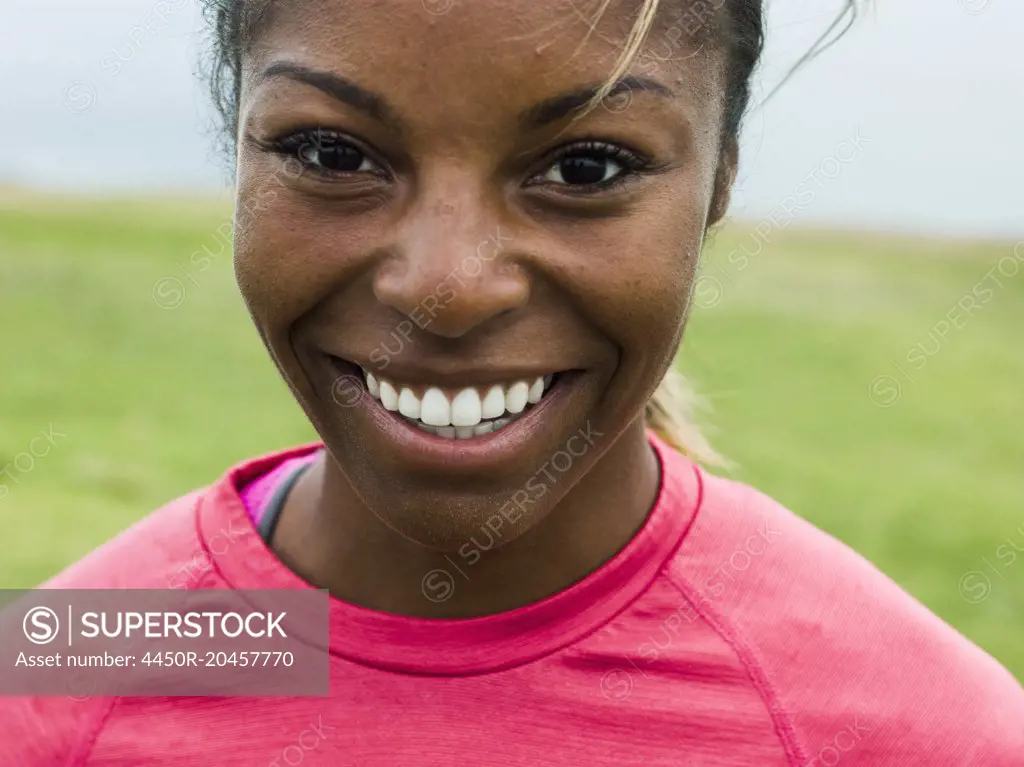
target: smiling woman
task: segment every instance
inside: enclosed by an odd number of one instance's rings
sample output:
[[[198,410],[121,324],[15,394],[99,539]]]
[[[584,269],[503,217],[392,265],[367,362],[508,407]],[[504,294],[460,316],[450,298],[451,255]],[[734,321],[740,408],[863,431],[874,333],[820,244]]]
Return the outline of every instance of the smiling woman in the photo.
[[[360,513],[400,534],[396,541],[452,550],[473,535],[588,418],[608,439],[602,449],[573,464],[560,490],[522,508],[504,543],[530,531],[561,502],[560,523],[584,515],[617,531],[572,565],[583,573],[610,557],[641,524],[657,493],[658,469],[638,418],[675,356],[703,234],[724,210],[736,156],[723,142],[722,51],[694,45],[684,64],[648,76],[607,81],[620,50],[613,42],[630,36],[631,14],[605,12],[593,35],[556,3],[540,9],[506,9],[508,30],[491,29],[490,8],[473,4],[430,22],[431,34],[423,35],[423,17],[346,10],[350,23],[308,26],[303,16],[266,6],[253,31],[264,30],[239,82],[237,112],[239,205],[261,192],[289,161],[299,167],[264,213],[237,235],[235,268],[250,311],[282,373],[337,460],[338,473],[317,467],[301,479],[281,517],[279,546],[308,576],[360,603],[407,613],[436,614],[437,608],[369,581],[311,569],[319,558],[336,559],[336,549],[311,556],[293,551],[293,526],[324,541],[337,537],[326,528]],[[519,590],[473,583],[442,606],[444,616],[465,616],[515,607],[550,594],[573,577],[567,572]],[[419,321],[407,347],[382,370],[370,357],[389,331],[419,311]],[[362,41],[377,35],[423,66],[384,68],[374,57],[353,55]],[[364,380],[369,396],[364,407],[339,409],[333,396],[339,376]],[[441,54],[458,45],[471,60],[491,59],[487,78],[470,77],[464,61]],[[489,260],[473,258],[495,231],[507,231],[508,242]],[[314,503],[289,508],[321,481],[333,486]],[[602,109],[599,98],[629,93],[629,110]],[[281,253],[303,254],[286,272],[279,271]],[[599,459],[618,468],[615,472],[592,471]],[[598,512],[588,498],[615,499]],[[581,35],[587,40],[581,54],[571,54]]]
[[[11,701],[0,705],[0,729],[23,764],[272,764],[309,722],[323,716],[333,734],[300,756],[310,764],[541,764],[750,765],[1013,765],[1024,752],[1024,692],[996,661],[948,627],[853,552],[757,492],[708,473],[715,456],[691,421],[692,395],[670,371],[685,329],[704,237],[726,212],[738,161],[737,137],[762,43],[761,0],[476,0],[439,6],[415,0],[219,0],[210,7],[214,42],[212,84],[238,163],[234,256],[238,285],[261,340],[322,442],[253,460],[229,470],[217,484],[171,503],[47,585],[154,588],[188,574],[184,588],[327,590],[330,594],[330,699],[156,699]],[[856,15],[851,1],[837,24]],[[208,566],[189,568],[199,552]]]

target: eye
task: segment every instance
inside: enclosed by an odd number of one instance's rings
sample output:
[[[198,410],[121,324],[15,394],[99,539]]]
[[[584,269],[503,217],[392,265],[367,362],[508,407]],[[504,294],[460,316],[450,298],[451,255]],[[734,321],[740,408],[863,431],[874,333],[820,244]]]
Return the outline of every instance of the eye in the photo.
[[[614,179],[624,170],[623,166],[607,157],[597,157],[586,155],[574,155],[563,158],[550,168],[544,176],[544,180],[559,184],[565,184],[573,186],[598,185]]]
[[[568,146],[559,152],[547,170],[535,177],[534,183],[549,184],[585,190],[606,188],[647,167],[647,162],[637,154],[620,146],[598,142],[586,142]]]
[[[357,148],[346,143],[329,139],[318,139],[314,142],[301,146],[297,153],[298,159],[305,164],[334,172],[362,172],[375,170],[379,168]]]
[[[361,173],[370,173],[376,175],[385,175],[386,171],[353,141],[335,132],[318,129],[298,132],[271,142],[271,148],[277,153],[293,157],[299,161],[303,167],[322,174],[333,175]]]

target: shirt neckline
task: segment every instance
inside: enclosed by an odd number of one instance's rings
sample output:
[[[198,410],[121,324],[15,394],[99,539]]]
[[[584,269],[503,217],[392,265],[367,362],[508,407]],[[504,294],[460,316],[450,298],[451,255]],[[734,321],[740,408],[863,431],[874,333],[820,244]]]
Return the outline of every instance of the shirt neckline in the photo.
[[[657,499],[643,527],[611,560],[576,584],[541,601],[494,615],[464,619],[431,619],[402,616],[368,609],[333,597],[329,599],[330,653],[362,664],[399,673],[454,676],[487,673],[517,666],[543,657],[577,641],[604,625],[646,591],[682,542],[699,509],[702,494],[699,472],[694,464],[649,432],[648,437],[661,465],[661,481]],[[200,497],[197,515],[199,538],[214,567],[233,589],[250,590],[315,588],[288,569],[264,543],[238,495],[240,488],[287,460],[324,448],[318,443],[250,460],[230,470]]]

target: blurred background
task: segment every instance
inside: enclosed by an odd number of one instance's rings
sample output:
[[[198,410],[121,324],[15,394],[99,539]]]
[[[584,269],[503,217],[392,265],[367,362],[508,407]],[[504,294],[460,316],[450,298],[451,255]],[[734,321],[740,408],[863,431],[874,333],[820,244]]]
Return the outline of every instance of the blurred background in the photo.
[[[879,0],[846,36],[751,113],[745,129],[741,171],[728,221],[710,242],[680,363],[707,398],[714,442],[737,466],[731,471],[858,550],[920,600],[1024,679],[1024,349],[1024,99],[1024,61],[1019,52],[1024,6],[1016,0]],[[203,44],[196,0],[15,0],[0,6],[0,307],[4,372],[0,380],[0,588],[32,587],[172,497],[214,480],[227,466],[253,455],[315,438],[266,356],[235,291],[227,239],[232,217],[228,163],[216,153],[211,111],[194,71]],[[834,18],[837,1],[771,0],[767,51],[754,101],[759,104]],[[188,257],[206,251],[201,271]]]

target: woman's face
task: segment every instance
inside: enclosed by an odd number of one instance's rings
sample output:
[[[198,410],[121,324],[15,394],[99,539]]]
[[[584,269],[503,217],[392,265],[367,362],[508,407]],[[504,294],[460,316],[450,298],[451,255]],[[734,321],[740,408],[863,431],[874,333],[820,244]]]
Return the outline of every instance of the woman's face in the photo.
[[[620,455],[624,439],[643,451],[642,410],[671,362],[681,335],[704,231],[724,206],[732,170],[719,162],[723,64],[715,47],[690,40],[693,18],[661,18],[625,85],[580,120],[575,110],[609,77],[640,3],[614,1],[593,35],[571,0],[374,0],[278,1],[245,60],[240,107],[235,261],[238,280],[251,314],[278,367],[325,443],[352,492],[391,527],[423,543],[452,548],[500,510],[518,532],[538,521],[605,456]]]

